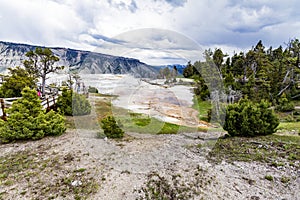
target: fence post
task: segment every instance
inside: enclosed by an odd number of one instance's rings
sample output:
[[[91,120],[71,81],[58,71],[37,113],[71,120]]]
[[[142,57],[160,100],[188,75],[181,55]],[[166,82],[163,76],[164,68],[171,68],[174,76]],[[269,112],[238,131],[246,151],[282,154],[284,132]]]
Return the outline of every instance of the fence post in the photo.
[[[47,100],[47,107],[46,111],[48,112],[50,109],[49,102],[49,98],[45,99]]]
[[[2,117],[1,118],[6,121],[7,120],[5,110],[5,104],[3,99],[0,99],[1,106],[2,112]]]
[[[53,96],[53,110],[57,111],[55,110],[57,110],[56,107],[55,96]]]

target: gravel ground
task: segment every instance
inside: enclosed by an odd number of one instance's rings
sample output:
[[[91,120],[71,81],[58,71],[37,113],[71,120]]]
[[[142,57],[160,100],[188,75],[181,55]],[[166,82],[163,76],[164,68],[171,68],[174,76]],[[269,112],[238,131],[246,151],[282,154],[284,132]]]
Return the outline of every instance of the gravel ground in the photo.
[[[232,164],[224,162],[220,164],[213,164],[207,161],[206,152],[198,152],[193,150],[188,147],[205,141],[192,137],[188,137],[188,133],[175,135],[154,135],[129,133],[125,139],[117,141],[101,139],[97,137],[97,132],[93,130],[77,129],[79,130],[70,130],[65,134],[59,137],[47,138],[37,141],[0,145],[1,157],[16,152],[23,152],[26,150],[33,150],[45,145],[49,146],[47,152],[58,152],[62,156],[74,152],[80,159],[67,167],[82,168],[90,169],[90,172],[99,184],[99,190],[87,199],[110,199],[114,200],[119,199],[135,199],[139,197],[139,193],[135,192],[143,186],[147,179],[147,175],[151,172],[156,172],[163,176],[168,177],[174,174],[180,174],[187,184],[193,181],[194,174],[194,170],[199,167],[206,171],[203,175],[203,180],[210,180],[208,183],[196,184],[192,186],[197,188],[201,193],[191,199],[292,199],[290,200],[299,199],[300,183],[299,172],[287,168],[281,169],[272,167],[259,163],[252,163],[236,162]],[[9,187],[1,185],[1,191],[7,191],[6,199],[31,199],[29,190],[27,198],[15,194],[25,187],[17,184]],[[285,184],[280,181],[281,176],[293,177],[289,183]],[[269,181],[264,178],[266,174],[270,174],[274,177],[274,181]],[[61,199],[72,199],[72,196],[67,196]],[[51,157],[50,153],[43,157]]]

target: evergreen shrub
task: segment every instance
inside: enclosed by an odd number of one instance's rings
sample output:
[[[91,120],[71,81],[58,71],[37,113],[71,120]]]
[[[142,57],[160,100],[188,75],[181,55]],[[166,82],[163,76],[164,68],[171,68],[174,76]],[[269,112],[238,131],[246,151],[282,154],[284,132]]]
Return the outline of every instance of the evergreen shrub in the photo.
[[[122,138],[124,136],[124,132],[118,125],[114,117],[112,116],[107,116],[107,117],[102,119],[101,122],[101,126],[104,131],[104,134],[109,138]]]
[[[25,140],[30,139],[37,140],[49,135],[60,135],[66,131],[64,117],[59,114],[52,111],[46,113],[41,104],[41,101],[38,96],[35,90],[31,90],[28,86],[22,92],[22,98],[17,100],[13,103],[11,108],[7,110],[8,116],[6,121],[0,120],[0,140],[5,143],[17,140]]]
[[[279,120],[272,109],[270,109],[270,103],[263,100],[259,103],[254,103],[246,99],[242,99],[237,103],[229,105],[226,110],[225,123],[223,128],[227,131],[229,135],[234,136],[245,136],[250,137],[262,135],[268,135],[274,133],[276,129],[279,124]]]
[[[86,98],[85,96],[64,88],[62,92],[62,94],[58,99],[57,106],[65,115],[74,116],[86,115],[91,113],[91,106],[89,102]]]

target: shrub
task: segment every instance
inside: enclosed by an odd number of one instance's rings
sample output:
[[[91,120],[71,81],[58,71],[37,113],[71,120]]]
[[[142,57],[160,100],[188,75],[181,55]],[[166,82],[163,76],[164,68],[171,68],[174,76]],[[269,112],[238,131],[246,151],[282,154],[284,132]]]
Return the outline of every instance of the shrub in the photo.
[[[95,87],[89,86],[88,91],[90,93],[98,93],[98,89]]]
[[[269,175],[265,175],[265,179],[269,181],[273,181],[273,176]]]
[[[102,119],[101,122],[102,129],[104,130],[104,134],[109,138],[122,138],[124,135],[124,131],[120,128],[116,122],[115,118],[112,116],[107,116],[107,117]]]
[[[8,69],[10,74],[10,76],[6,78],[4,83],[3,84],[0,88],[0,96],[6,98],[17,97],[21,97],[21,93],[24,88],[26,87],[35,88],[35,78],[32,77],[26,70],[19,67],[15,67],[17,68],[10,68]]]
[[[264,100],[259,103],[254,103],[248,100],[242,99],[237,103],[229,105],[226,110],[225,123],[223,128],[232,136],[252,136],[250,137],[261,135],[266,135],[274,133],[276,130],[276,128],[279,124],[279,120],[272,109],[269,109],[270,104]]]
[[[285,95],[278,100],[278,105],[274,108],[277,110],[283,112],[293,111],[295,108],[295,107],[294,103],[289,101],[285,96]]]
[[[283,178],[282,176],[280,181],[285,184],[286,183],[290,182],[290,177],[283,176]]]
[[[64,90],[63,88],[62,94],[58,99],[57,105],[60,110],[66,115],[74,116],[85,115],[90,114],[91,110],[91,106],[89,102],[84,95],[81,95],[77,93],[72,91],[65,88]]]
[[[296,122],[296,119],[292,116],[294,115],[288,115],[282,119],[285,121],[288,122]]]
[[[53,111],[46,113],[45,112],[42,107],[41,102],[35,90],[32,90],[27,87],[22,91],[22,98],[14,102],[11,107],[7,112],[9,116],[6,121],[0,120],[0,137],[2,142],[9,142],[17,140],[35,139],[40,139],[48,135],[59,135],[65,132],[65,124],[63,116]]]

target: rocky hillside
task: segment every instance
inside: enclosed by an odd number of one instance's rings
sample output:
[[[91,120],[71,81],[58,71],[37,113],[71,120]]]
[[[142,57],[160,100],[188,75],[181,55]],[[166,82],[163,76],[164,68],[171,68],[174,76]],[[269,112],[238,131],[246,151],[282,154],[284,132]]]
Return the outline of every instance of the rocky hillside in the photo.
[[[141,62],[137,59],[121,57],[92,52],[65,48],[50,48],[54,54],[60,58],[59,65],[65,66],[65,69],[71,71],[75,70],[81,73],[92,74],[132,74],[136,77],[155,77],[157,73],[158,69],[154,67]],[[32,45],[3,42],[0,41],[0,74],[6,71],[8,67],[22,66],[23,62],[26,58],[25,54],[30,50],[34,50],[37,46],[32,46]]]

